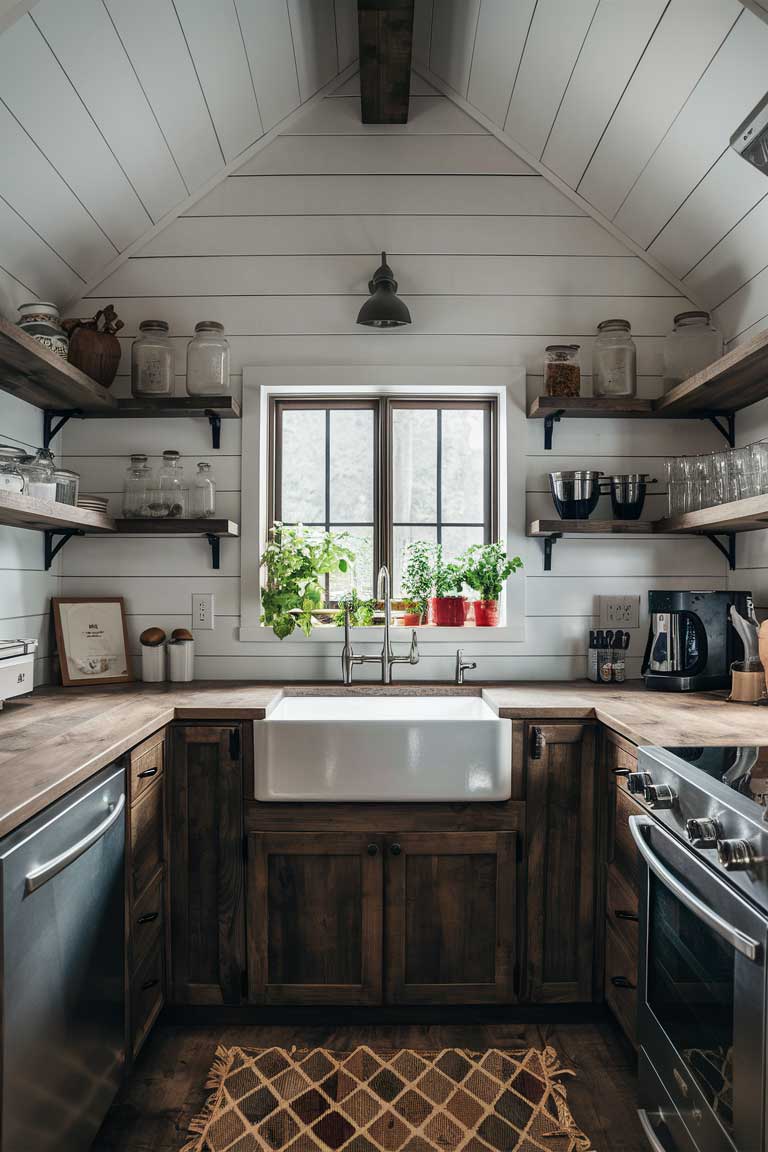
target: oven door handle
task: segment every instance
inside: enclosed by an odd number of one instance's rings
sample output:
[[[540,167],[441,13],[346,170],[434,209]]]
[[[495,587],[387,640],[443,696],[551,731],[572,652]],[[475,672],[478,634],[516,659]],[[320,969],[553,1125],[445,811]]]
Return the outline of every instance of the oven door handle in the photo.
[[[631,834],[639,852],[649,868],[662,883],[667,887],[686,908],[751,961],[758,962],[761,958],[762,946],[722,918],[686,888],[652,851],[643,833],[643,829],[654,827],[659,835],[673,843],[677,843],[662,827],[649,817],[633,815],[629,817],[629,826]]]
[[[646,1109],[639,1109],[637,1114],[644,1134],[653,1152],[668,1152],[656,1136],[647,1113]]]

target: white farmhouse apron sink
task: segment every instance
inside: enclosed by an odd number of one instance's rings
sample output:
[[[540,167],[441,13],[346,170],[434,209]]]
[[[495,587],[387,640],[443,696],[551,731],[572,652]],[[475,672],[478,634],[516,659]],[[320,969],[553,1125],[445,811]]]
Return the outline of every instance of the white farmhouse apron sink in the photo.
[[[288,696],[279,701],[264,720],[254,721],[255,757],[255,798],[267,802],[313,801],[317,802],[490,801],[508,799],[511,794],[511,721],[500,718],[480,696]]]

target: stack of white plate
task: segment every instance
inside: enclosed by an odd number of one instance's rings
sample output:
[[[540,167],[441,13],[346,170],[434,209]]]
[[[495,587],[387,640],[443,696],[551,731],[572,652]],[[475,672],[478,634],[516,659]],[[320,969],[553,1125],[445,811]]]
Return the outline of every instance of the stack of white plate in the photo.
[[[100,496],[85,494],[78,495],[77,506],[84,509],[101,513],[106,513],[108,505],[108,499]]]

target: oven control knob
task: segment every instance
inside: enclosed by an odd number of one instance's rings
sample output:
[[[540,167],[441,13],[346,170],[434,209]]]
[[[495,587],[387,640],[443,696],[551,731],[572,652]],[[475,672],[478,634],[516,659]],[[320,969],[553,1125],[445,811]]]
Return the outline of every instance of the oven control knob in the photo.
[[[717,841],[717,850],[719,863],[728,871],[737,871],[749,869],[753,862],[753,850],[748,841],[736,839],[727,839]]]
[[[661,784],[659,785],[649,784],[645,787],[644,794],[644,798],[646,802],[660,809],[670,808],[674,805],[676,798],[676,794],[669,785]]]
[[[716,820],[706,818],[694,819],[686,820],[685,828],[688,839],[697,848],[715,848],[720,837],[720,827]]]
[[[643,794],[646,788],[651,785],[652,779],[649,773],[637,771],[638,772],[628,772],[626,778],[628,791],[633,794]]]

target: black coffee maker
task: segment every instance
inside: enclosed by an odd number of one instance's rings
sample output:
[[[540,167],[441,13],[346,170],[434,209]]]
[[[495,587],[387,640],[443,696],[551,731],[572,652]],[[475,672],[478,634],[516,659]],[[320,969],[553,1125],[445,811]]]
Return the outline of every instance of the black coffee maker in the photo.
[[[752,595],[748,592],[714,591],[649,591],[650,628],[642,669],[647,688],[665,691],[704,691],[730,687],[730,664],[743,658],[743,646],[730,621],[729,610],[732,604],[743,617],[753,617]]]

